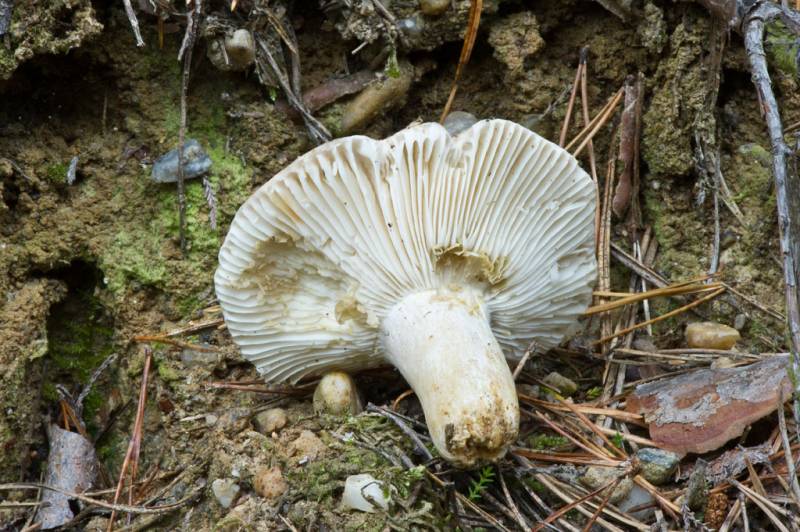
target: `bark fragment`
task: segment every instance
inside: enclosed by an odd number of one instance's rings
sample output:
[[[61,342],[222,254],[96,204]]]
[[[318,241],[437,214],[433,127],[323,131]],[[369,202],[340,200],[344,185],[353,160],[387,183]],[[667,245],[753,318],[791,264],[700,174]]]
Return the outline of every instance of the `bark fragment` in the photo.
[[[633,412],[642,413],[649,424],[650,437],[661,447],[680,454],[695,453],[704,453],[718,448],[731,439],[740,435],[748,425],[776,410],[782,392],[784,397],[790,397],[792,386],[787,372],[788,356],[782,355],[763,360],[745,367],[718,369],[706,369],[639,386],[628,399],[626,409]]]
[[[50,424],[48,428],[48,435],[50,442],[50,447],[45,484],[56,487],[68,492],[81,493],[91,488],[97,475],[97,463],[93,445],[85,438],[79,434],[64,430],[54,424]],[[74,514],[70,506],[70,499],[66,494],[52,490],[43,490],[42,499],[43,504],[37,515],[37,519],[41,524],[41,529],[48,529],[61,526],[73,519]]]

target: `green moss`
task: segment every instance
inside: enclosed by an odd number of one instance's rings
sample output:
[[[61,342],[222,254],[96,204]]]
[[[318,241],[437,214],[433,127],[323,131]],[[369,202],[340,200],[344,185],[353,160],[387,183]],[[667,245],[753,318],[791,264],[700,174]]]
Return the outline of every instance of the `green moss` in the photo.
[[[385,471],[389,465],[383,458],[367,450],[362,449],[352,444],[344,444],[335,456],[318,458],[303,468],[294,468],[288,469],[288,478],[291,484],[304,494],[307,499],[319,502],[327,501],[331,503],[335,493],[343,488],[346,477],[350,475],[365,473],[377,474]]]
[[[524,479],[524,482],[536,493],[541,495],[547,493],[548,491],[544,485],[536,479],[528,477]]]
[[[343,103],[336,103],[329,106],[319,112],[318,117],[325,127],[331,132],[332,136],[336,137],[342,134],[342,121],[346,107]]]
[[[159,361],[157,367],[157,372],[160,378],[166,382],[173,382],[177,381],[181,379],[181,374],[180,370],[175,367],[168,361]]]
[[[787,29],[784,23],[780,20],[776,19],[767,24],[765,43],[769,63],[785,74],[793,78],[798,78],[798,69],[797,60],[800,49],[800,45],[795,35]]]
[[[92,314],[86,317],[71,315],[58,315],[55,319],[55,323],[49,324],[49,330],[54,332],[50,336],[50,342],[48,352],[48,358],[61,371],[69,374],[70,380],[85,383],[96,368],[102,362],[112,353],[114,348],[112,343],[113,329],[99,322],[97,317],[94,313],[98,303],[87,296],[83,301],[92,308]]]
[[[47,167],[45,175],[46,179],[52,183],[57,184],[66,183],[66,178],[69,167],[68,163],[53,163]]]
[[[104,437],[97,443],[96,448],[98,459],[106,466],[109,471],[118,471],[122,465],[128,444],[128,439],[124,434],[113,432]]]
[[[166,261],[161,251],[164,234],[151,224],[150,227],[137,231],[120,230],[110,245],[106,256],[113,262],[104,261],[103,269],[106,273],[106,280],[107,286],[113,293],[121,293],[131,280],[144,285],[160,285],[167,275],[167,268]]]
[[[533,449],[540,450],[551,450],[563,447],[569,444],[569,441],[564,437],[542,433],[538,433],[529,438],[529,444]]]
[[[201,303],[197,297],[195,289],[210,285],[223,232],[219,228],[227,225],[250,193],[252,170],[244,166],[238,157],[225,152],[221,126],[217,129],[216,121],[225,117],[216,111],[208,115],[210,122],[199,126],[199,133],[191,132],[191,136],[198,139],[207,151],[213,162],[208,178],[217,198],[217,229],[211,229],[209,211],[202,182],[199,178],[185,182],[186,214],[185,232],[187,244],[186,255],[181,255],[177,245],[180,232],[178,201],[175,184],[153,184],[148,173],[140,175],[132,189],[120,190],[118,202],[150,206],[153,213],[143,218],[138,218],[120,227],[102,258],[102,266],[108,281],[108,289],[121,295],[131,282],[171,290],[176,297],[178,311],[183,315],[196,309]]]
[[[56,401],[60,397],[55,388],[55,384],[86,384],[98,366],[111,355],[115,348],[113,340],[113,324],[106,310],[95,296],[93,283],[89,282],[84,286],[75,289],[64,301],[52,308],[48,321],[48,346],[46,359],[47,363],[52,365],[45,373],[45,380],[42,385],[42,394],[47,401]],[[93,389],[84,401],[83,418],[91,432],[91,421],[103,402],[102,394]]]
[[[42,387],[42,398],[48,402],[53,403],[59,400],[59,395],[57,390],[55,386],[52,382],[45,382]]]
[[[651,174],[669,176],[688,175],[694,167],[692,143],[695,131],[709,129],[713,131],[713,117],[704,112],[708,83],[705,56],[708,52],[709,19],[701,10],[690,8],[670,37],[670,56],[660,62],[653,84],[653,91],[651,100],[643,117],[642,153]]]

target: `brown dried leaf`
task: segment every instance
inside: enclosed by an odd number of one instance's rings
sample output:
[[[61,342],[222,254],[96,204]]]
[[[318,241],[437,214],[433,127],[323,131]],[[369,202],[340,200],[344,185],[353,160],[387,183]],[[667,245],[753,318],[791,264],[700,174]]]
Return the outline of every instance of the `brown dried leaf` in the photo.
[[[769,358],[748,366],[722,369],[706,369],[639,386],[627,400],[626,410],[644,414],[649,430],[651,439],[664,448],[680,454],[707,452],[718,448],[731,439],[740,435],[748,425],[773,412],[778,406],[780,394],[787,398],[791,396],[792,387],[787,372],[788,356],[784,355]]]

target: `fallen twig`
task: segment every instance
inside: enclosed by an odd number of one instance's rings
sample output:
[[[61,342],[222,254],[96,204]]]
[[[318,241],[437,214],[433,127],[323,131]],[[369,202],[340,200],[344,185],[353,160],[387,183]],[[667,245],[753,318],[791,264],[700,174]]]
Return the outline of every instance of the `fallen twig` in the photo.
[[[189,9],[186,14],[187,24],[182,44],[178,56],[178,61],[183,60],[180,101],[180,119],[178,149],[178,176],[177,183],[179,207],[179,225],[180,247],[184,253],[187,248],[185,229],[186,223],[185,171],[184,166],[184,148],[187,119],[187,96],[191,66],[192,54],[197,35],[202,9],[202,0],[190,0],[186,2],[194,1],[194,9]]]
[[[130,0],[122,0],[125,8],[126,14],[129,20],[136,39],[136,43],[138,47],[143,47],[145,44],[142,38],[140,31],[137,17]]]
[[[745,46],[751,67],[752,77],[759,94],[772,148],[772,168],[775,185],[780,241],[783,263],[786,305],[792,356],[791,362],[794,375],[800,374],[800,295],[798,291],[798,280],[800,276],[800,220],[797,215],[800,211],[800,178],[787,171],[787,156],[790,152],[784,140],[782,124],[777,101],[771,85],[763,42],[766,21],[786,13],[779,7],[770,3],[760,3],[744,20],[743,27]],[[795,386],[794,414],[796,421],[800,424],[800,381],[796,381]],[[784,16],[784,22],[791,22]]]

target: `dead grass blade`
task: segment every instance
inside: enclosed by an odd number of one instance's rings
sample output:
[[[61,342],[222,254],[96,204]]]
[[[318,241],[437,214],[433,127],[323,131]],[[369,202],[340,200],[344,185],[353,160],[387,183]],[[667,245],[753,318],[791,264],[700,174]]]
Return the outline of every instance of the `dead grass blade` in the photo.
[[[668,286],[664,288],[657,288],[645,291],[622,296],[618,295],[619,298],[611,302],[590,307],[584,312],[583,316],[589,316],[600,313],[612,311],[627,305],[656,297],[666,297],[670,296],[691,294],[712,291],[724,288],[724,284],[720,282],[716,282],[708,284],[700,284],[710,277],[705,275],[703,278],[688,281]],[[602,291],[598,294],[605,296],[610,292]]]
[[[767,516],[775,527],[782,532],[790,532],[790,529],[785,526],[782,521],[774,514],[777,513],[787,518],[792,518],[790,514],[767,499],[753,491],[734,479],[727,480],[736,487],[749,499],[761,509],[763,513]],[[791,520],[796,521],[796,518]]]
[[[152,360],[152,350],[145,346],[145,359],[134,427],[130,442],[123,462],[113,500],[113,504],[116,505],[118,501],[122,491],[129,466],[131,466],[130,479],[129,506],[131,506],[132,491],[136,479],[136,475],[138,468],[138,460],[143,432],[143,425],[146,401],[147,399],[147,388],[149,377],[149,372]],[[116,513],[116,509],[113,509],[110,517],[107,530],[113,532]]]
[[[565,116],[559,138],[559,146],[564,146],[569,125],[571,119],[575,101],[580,85],[581,77],[585,64],[583,54],[581,54],[581,58],[578,65],[572,87]]]
[[[616,487],[624,477],[617,477],[619,478],[613,479],[595,490],[565,505],[561,508],[551,514],[542,522],[538,524],[533,528],[533,532],[537,532],[543,529],[546,525],[555,521],[560,517],[574,508],[578,505],[599,494],[604,490],[608,488],[609,492],[606,499],[611,495]]]
[[[140,343],[162,343],[171,345],[185,349],[188,349],[205,352],[219,352],[219,349],[202,345],[189,343],[171,338],[166,335],[143,335],[134,337],[133,340]]]
[[[447,101],[444,108],[439,122],[442,124],[449,113],[458,89],[458,85],[460,81],[463,71],[470,58],[477,35],[480,22],[483,0],[472,0],[468,17],[468,22],[464,40],[456,71],[455,78]]]
[[[650,447],[659,447],[659,445],[653,441],[643,437],[638,436],[631,434],[624,433],[607,427],[599,426],[600,430],[605,434],[611,436],[618,437],[626,441]]]
[[[660,493],[658,489],[640,475],[636,475],[633,479],[636,484],[650,494],[658,502],[661,507],[677,521],[680,514],[681,516],[681,509]]]
[[[608,121],[611,117],[619,104],[622,100],[624,90],[620,88],[613,98],[593,120],[565,148],[568,150],[580,139],[582,139],[578,146],[572,154],[577,157],[599,131]]]
[[[606,460],[613,459],[611,453],[585,440],[579,439],[579,436],[568,433],[567,431],[539,412],[534,412],[534,417],[542,421],[553,430],[569,440],[574,444],[597,458],[601,460]]]
[[[575,414],[582,423],[599,437],[607,446],[608,450],[622,459],[626,459],[627,457],[626,453],[612,444],[612,443],[601,430],[578,409],[576,408],[568,402],[557,399],[561,405],[569,409],[574,414]]]
[[[566,464],[571,464],[592,465],[604,467],[619,467],[623,462],[619,461],[612,461],[611,459],[603,460],[599,460],[592,455],[575,453],[545,453],[523,448],[513,448],[512,453],[529,459],[544,462],[548,462]]]
[[[584,404],[571,404],[569,407],[534,398],[523,394],[518,394],[518,397],[525,402],[554,411],[563,412],[574,409],[584,414],[593,415],[602,415],[623,421],[639,424],[643,424],[643,417],[642,415],[616,409],[588,406]]]
[[[555,479],[544,474],[535,474],[533,477],[541,483],[564,502],[568,503],[572,502],[577,495],[574,495],[575,489]],[[626,525],[632,529],[644,532],[650,532],[650,527],[618,511],[607,507],[603,509],[602,513],[613,518]],[[587,517],[591,519],[592,513],[584,507],[584,504],[595,509],[598,505],[586,500],[585,502],[576,506],[575,509]],[[598,517],[597,522],[610,531],[621,531],[621,529],[603,518]]]
[[[498,529],[506,532],[510,532],[508,528],[503,525],[503,524],[490,514],[482,509],[471,500],[456,490],[455,495],[457,499],[471,510],[475,512]],[[426,474],[441,488],[446,488],[446,483],[440,479],[433,473],[430,470],[426,469]]]
[[[588,521],[582,532],[590,532],[590,531],[609,502],[611,497],[612,496],[617,485],[622,479],[624,477],[618,477],[612,486],[608,489],[606,494],[600,504],[595,511],[591,517]]]
[[[701,298],[694,301],[679,308],[652,319],[641,322],[616,332],[611,335],[602,338],[590,344],[592,346],[599,345],[635,330],[682,313],[690,309],[698,306],[720,295],[725,292],[725,288],[722,287]]]

